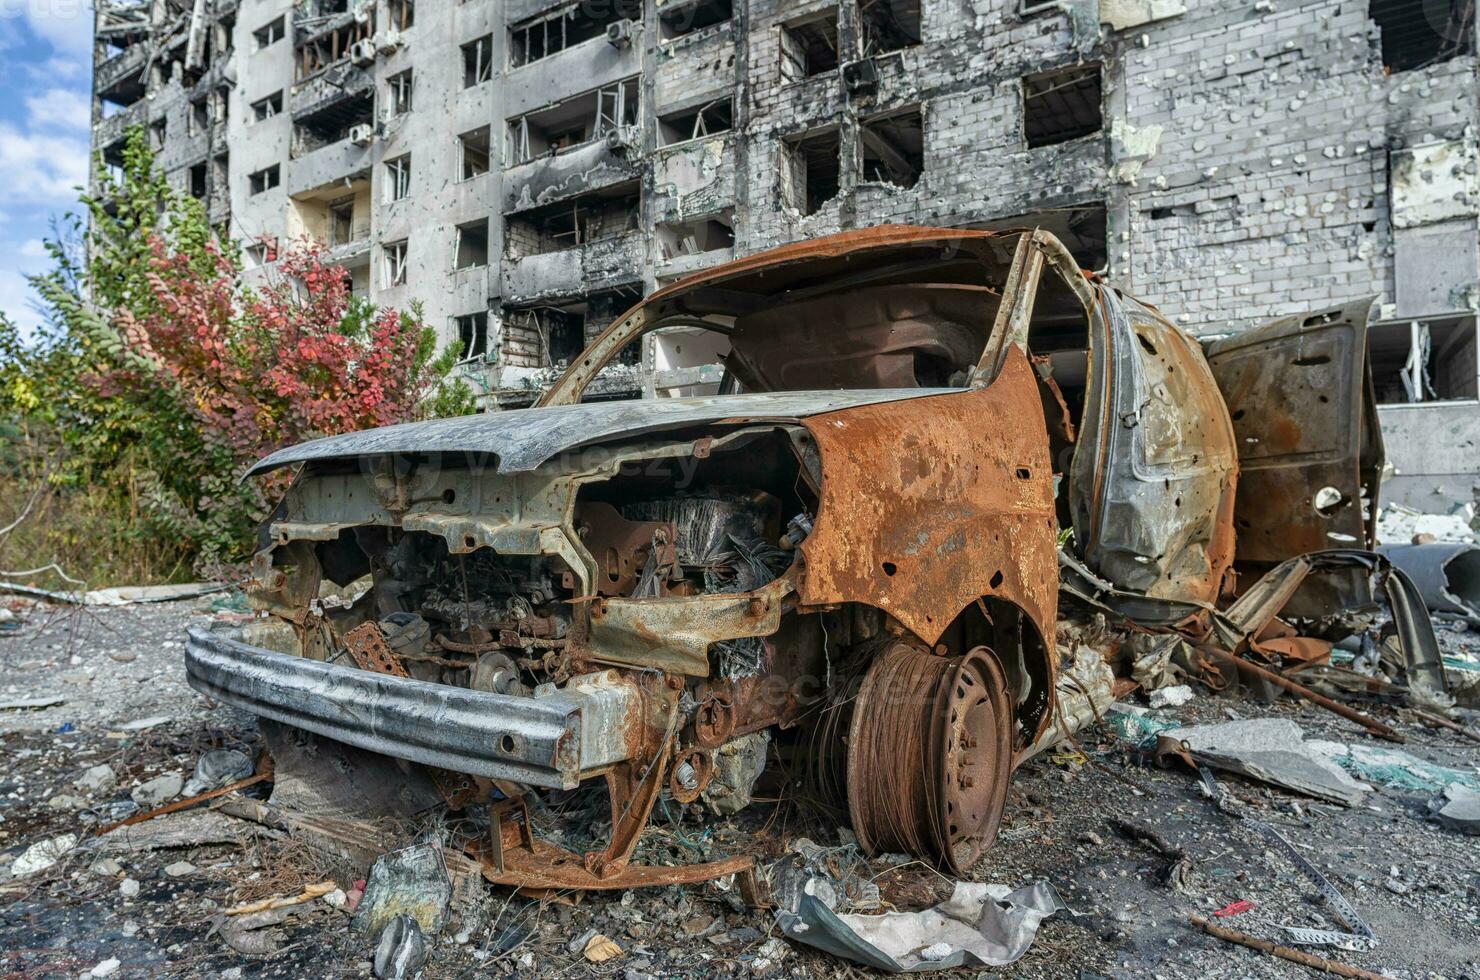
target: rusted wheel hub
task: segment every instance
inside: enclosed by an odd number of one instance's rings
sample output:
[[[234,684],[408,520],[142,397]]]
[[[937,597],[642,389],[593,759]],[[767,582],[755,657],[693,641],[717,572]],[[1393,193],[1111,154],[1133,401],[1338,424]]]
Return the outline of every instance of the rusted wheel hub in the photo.
[[[957,658],[936,656],[906,644],[895,645],[876,658],[865,675],[853,707],[848,740],[847,789],[850,817],[861,846],[869,853],[900,851],[928,860],[961,875],[994,839],[1003,807],[1011,761],[1009,713],[1005,679],[995,656],[983,646]]]

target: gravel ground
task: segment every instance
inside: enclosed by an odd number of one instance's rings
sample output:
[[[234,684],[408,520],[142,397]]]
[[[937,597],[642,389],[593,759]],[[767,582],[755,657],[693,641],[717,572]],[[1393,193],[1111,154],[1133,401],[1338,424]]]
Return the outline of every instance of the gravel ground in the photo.
[[[110,854],[119,867],[104,864],[94,841],[99,824],[131,812],[130,790],[159,774],[190,775],[200,754],[215,747],[255,752],[261,743],[253,719],[195,695],[185,684],[181,659],[184,627],[216,617],[209,599],[163,605],[81,610],[23,608],[24,626],[0,632],[0,701],[52,695],[63,702],[36,710],[0,710],[0,977],[79,977],[119,960],[116,976],[368,977],[373,944],[350,929],[349,915],[320,900],[308,903],[271,931],[275,953],[247,956],[222,940],[220,910],[315,877],[311,859],[255,824],[232,820],[233,832],[175,847]],[[1138,765],[1107,729],[1080,734],[1088,764],[1072,752],[1031,761],[1016,774],[999,841],[972,871],[972,878],[1018,886],[1045,877],[1076,913],[1048,920],[1025,957],[996,974],[1012,977],[1276,977],[1305,975],[1304,968],[1204,936],[1186,921],[1245,898],[1255,907],[1224,924],[1266,938],[1279,939],[1278,924],[1336,927],[1311,885],[1245,823],[1206,800],[1191,773]],[[425,977],[500,976],[859,976],[872,972],[782,940],[769,915],[745,910],[735,897],[708,885],[589,897],[577,906],[529,901],[489,887],[435,940]],[[1400,977],[1480,977],[1480,840],[1442,827],[1429,817],[1430,793],[1378,787],[1365,806],[1345,810],[1232,776],[1222,778],[1243,810],[1274,825],[1321,869],[1371,923],[1380,945],[1369,952],[1328,951],[1333,959]],[[673,825],[656,838],[697,853],[777,855],[801,835],[830,848],[847,864],[846,834],[793,807],[756,805],[733,820]],[[1191,723],[1279,715],[1296,721],[1309,737],[1376,745],[1354,725],[1301,702],[1269,704],[1201,693],[1171,714]],[[851,872],[873,878],[885,902],[904,910],[925,907],[948,894],[951,884],[917,865],[895,867],[883,860],[854,865]],[[1422,726],[1410,712],[1378,707],[1373,712],[1407,734],[1411,753],[1471,773],[1480,772],[1480,744]],[[11,879],[11,864],[34,843],[70,832],[82,843],[51,868]],[[1166,880],[1173,860],[1116,828],[1116,818],[1151,829],[1190,862],[1178,884]],[[568,945],[593,928],[617,941],[624,954],[598,967]],[[98,764],[111,768],[116,784],[85,790],[73,782]],[[1474,647],[1477,635],[1444,630],[1446,648]]]

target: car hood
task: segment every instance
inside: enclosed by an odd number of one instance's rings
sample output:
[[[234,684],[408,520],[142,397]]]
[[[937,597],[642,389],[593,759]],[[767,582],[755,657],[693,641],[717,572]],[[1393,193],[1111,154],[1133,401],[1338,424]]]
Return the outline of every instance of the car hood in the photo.
[[[706,423],[768,419],[795,420],[857,406],[960,392],[964,389],[909,389],[853,390],[761,393],[685,398],[626,400],[508,411],[397,425],[318,439],[276,451],[256,463],[246,475],[261,474],[285,465],[308,461],[352,458],[367,455],[457,452],[494,454],[500,474],[532,470],[562,451],[607,440]]]

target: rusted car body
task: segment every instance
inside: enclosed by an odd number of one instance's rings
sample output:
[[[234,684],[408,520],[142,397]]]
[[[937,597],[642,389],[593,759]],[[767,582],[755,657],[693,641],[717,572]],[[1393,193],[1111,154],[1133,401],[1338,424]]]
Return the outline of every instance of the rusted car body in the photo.
[[[1061,656],[1061,565],[1067,595],[1155,624],[1192,621],[1236,593],[1235,556],[1266,566],[1337,541],[1371,546],[1379,443],[1363,381],[1364,314],[1356,308],[1272,326],[1204,349],[1149,306],[1084,272],[1051,234],[885,227],[786,246],[717,267],[651,295],[600,335],[533,409],[386,428],[291,446],[261,461],[254,474],[297,464],[296,479],[262,533],[254,600],[293,632],[275,651],[228,634],[193,630],[186,648],[190,682],[201,692],[392,765],[379,774],[488,819],[488,831],[469,843],[491,880],[531,888],[616,888],[710,877],[743,867],[749,859],[658,869],[632,860],[650,813],[660,798],[733,813],[776,754],[848,818],[865,849],[908,852],[961,872],[994,837],[1012,767],[1052,729]],[[668,326],[704,327],[729,339],[725,380],[715,396],[582,403],[591,381],[624,347]],[[530,811],[554,795],[606,791],[611,830],[586,848],[555,847]],[[326,604],[320,589],[370,578],[370,589],[351,604]]]

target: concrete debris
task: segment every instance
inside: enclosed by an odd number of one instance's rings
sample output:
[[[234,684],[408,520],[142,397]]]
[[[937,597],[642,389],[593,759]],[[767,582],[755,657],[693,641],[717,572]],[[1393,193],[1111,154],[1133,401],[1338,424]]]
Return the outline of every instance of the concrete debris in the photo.
[[[1281,718],[1265,718],[1170,729],[1162,736],[1171,742],[1185,744],[1196,761],[1313,797],[1347,805],[1357,805],[1372,788],[1348,776],[1344,770],[1304,740],[1303,732],[1294,722]]]
[[[65,697],[58,695],[46,695],[34,697],[0,700],[0,710],[35,710],[62,704],[66,701]]]
[[[197,870],[196,866],[187,861],[179,861],[169,865],[164,868],[164,873],[171,877],[185,877],[191,875]]]
[[[1068,910],[1051,884],[1043,880],[1015,890],[1000,884],[957,882],[949,900],[921,912],[897,912],[880,915],[837,914],[810,893],[804,893],[798,912],[781,911],[776,920],[789,938],[856,962],[892,973],[1007,965],[1019,959],[1032,943],[1042,920]]]
[[[78,840],[77,835],[68,833],[35,843],[13,861],[10,869],[12,876],[19,877],[35,873],[51,867],[77,845]]]
[[[1419,538],[1438,543],[1476,543],[1476,534],[1472,526],[1476,516],[1474,505],[1466,503],[1447,514],[1424,513],[1399,504],[1389,504],[1380,511],[1377,524],[1377,539],[1385,547],[1417,544]]]
[[[1192,688],[1187,685],[1177,685],[1150,692],[1149,699],[1151,708],[1156,709],[1181,706],[1191,700],[1194,695]]]
[[[89,972],[88,976],[97,980],[113,976],[121,967],[121,961],[117,958],[108,958],[96,964]]]
[[[183,786],[183,795],[191,797],[249,777],[253,774],[254,766],[250,757],[240,751],[225,749],[217,749],[205,753],[199,758],[193,777]]]
[[[137,897],[140,893],[140,885],[139,881],[131,877],[127,877],[119,883],[119,893],[126,899],[132,899]]]
[[[248,956],[267,956],[279,951],[284,938],[284,933],[274,928],[288,920],[294,914],[295,908],[262,909],[252,913],[234,916],[226,915],[218,916],[216,920],[217,928],[224,942],[234,950]]]
[[[87,769],[83,774],[72,782],[75,787],[92,792],[101,792],[113,788],[117,782],[117,777],[112,767],[106,764],[98,764]]]
[[[115,859],[106,857],[96,861],[90,866],[89,870],[94,873],[107,877],[116,877],[124,871],[122,867]]]
[[[382,980],[402,980],[416,976],[426,963],[428,951],[426,941],[416,918],[407,914],[397,914],[388,921],[380,931],[373,963],[374,975]]]
[[[156,715],[130,721],[117,726],[118,731],[130,733],[145,731],[170,722],[172,718],[167,715]]]
[[[439,844],[423,843],[385,854],[376,860],[353,920],[355,928],[366,935],[378,935],[396,916],[409,915],[414,919],[426,935],[436,935],[446,923],[452,895],[452,886]]]
[[[1070,658],[1064,655],[1064,649],[1060,649],[1061,666],[1055,684],[1057,704],[1052,723],[1028,751],[1029,757],[1043,752],[1106,714],[1114,702],[1114,674],[1102,654],[1086,646],[1079,646]]]
[[[1445,787],[1443,794],[1443,801],[1434,812],[1439,822],[1451,828],[1473,835],[1480,835],[1480,793],[1469,787],[1456,783]]]
[[[170,773],[153,778],[131,790],[130,797],[141,809],[152,809],[180,796],[184,783],[182,777],[177,773]]]

